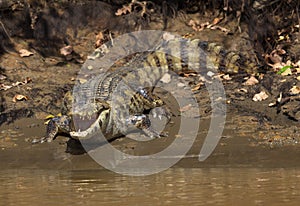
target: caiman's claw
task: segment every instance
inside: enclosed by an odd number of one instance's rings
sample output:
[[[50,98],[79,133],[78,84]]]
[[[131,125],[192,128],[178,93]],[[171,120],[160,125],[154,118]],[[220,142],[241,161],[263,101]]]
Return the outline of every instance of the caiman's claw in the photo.
[[[51,139],[46,137],[41,137],[43,138],[36,138],[31,141],[32,144],[35,144],[47,142],[51,142],[52,140]]]
[[[169,120],[170,122],[171,116],[176,116],[173,114],[172,113],[168,107],[164,105],[165,106],[157,107],[151,110],[151,112],[154,118],[157,118],[161,120],[164,118],[166,118],[169,123]]]
[[[34,144],[41,143],[42,139],[43,138],[39,139],[36,138],[32,140],[31,143]]]
[[[61,115],[63,116],[56,116],[50,119],[48,123],[47,124],[46,135],[43,137],[38,139],[33,139],[31,143],[34,144],[48,142],[50,142],[55,139],[58,133],[60,132],[69,133],[70,131],[70,121],[71,121],[69,117],[65,115]]]
[[[151,122],[148,116],[144,114],[140,114],[142,115],[135,115],[131,116],[126,119],[126,123],[129,125],[133,125],[137,128],[141,129],[150,139],[159,138],[163,137],[167,137],[169,135],[165,132],[163,132],[161,133],[156,131],[152,128],[151,127]]]

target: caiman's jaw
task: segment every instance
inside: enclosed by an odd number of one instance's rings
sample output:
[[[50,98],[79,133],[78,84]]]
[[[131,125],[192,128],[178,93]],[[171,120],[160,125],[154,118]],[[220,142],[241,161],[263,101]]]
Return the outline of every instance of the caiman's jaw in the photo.
[[[95,110],[92,110],[93,106],[91,105],[90,109],[85,111],[83,110],[72,115],[71,114],[67,115],[57,116],[53,117],[47,124],[46,133],[45,137],[38,139],[34,139],[31,143],[37,143],[50,142],[55,139],[58,134],[61,133],[66,134],[71,136],[71,138],[78,139],[87,139],[91,137],[97,133],[101,128],[106,128],[109,118],[108,119],[110,109],[104,109],[101,106],[101,111],[95,112]],[[75,128],[79,131],[75,131],[74,127]],[[73,124],[76,123],[76,125]]]
[[[108,109],[101,112],[98,117],[86,130],[82,131],[80,129],[77,131],[72,131],[71,130],[70,135],[72,138],[81,140],[88,139],[95,135],[96,134],[100,131],[103,132],[104,128],[106,128],[109,119],[108,118],[110,111],[109,109]]]

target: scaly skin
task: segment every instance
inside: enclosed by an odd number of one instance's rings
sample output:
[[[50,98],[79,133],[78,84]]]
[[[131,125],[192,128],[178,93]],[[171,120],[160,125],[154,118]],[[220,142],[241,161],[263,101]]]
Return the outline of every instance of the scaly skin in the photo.
[[[100,130],[104,133],[110,133],[115,136],[121,133],[126,133],[128,126],[132,125],[142,130],[151,138],[162,136],[151,129],[151,123],[147,115],[147,111],[155,108],[160,107],[158,117],[165,116],[169,119],[169,113],[166,108],[161,108],[165,103],[151,92],[151,87],[156,84],[163,75],[169,71],[179,72],[185,69],[199,71],[204,73],[209,70],[215,72],[220,72],[232,74],[241,73],[256,74],[258,70],[257,64],[253,63],[247,58],[238,53],[231,51],[227,51],[221,46],[215,43],[202,42],[198,39],[192,40],[173,39],[166,42],[162,48],[158,47],[156,51],[147,55],[144,61],[132,67],[124,67],[99,75],[77,88],[78,92],[67,93],[64,101],[63,112],[63,116],[53,118],[47,126],[46,136],[41,141],[52,141],[59,132],[70,134],[71,138],[80,139],[85,139],[91,137],[96,131]],[[86,128],[74,130],[74,116],[83,119],[91,120],[90,125]],[[77,103],[77,108],[73,109],[71,105],[83,99],[83,103]],[[139,87],[136,85],[142,85],[147,88]],[[93,58],[97,59],[96,52]]]

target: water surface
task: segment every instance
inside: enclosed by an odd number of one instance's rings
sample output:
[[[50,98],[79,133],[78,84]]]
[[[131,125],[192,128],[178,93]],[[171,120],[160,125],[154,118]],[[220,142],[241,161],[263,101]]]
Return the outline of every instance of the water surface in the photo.
[[[18,170],[2,170],[0,173],[0,195],[1,201],[0,205],[111,205],[215,205],[296,205],[300,199],[300,169],[265,169],[243,168],[228,169],[224,168],[202,168],[192,169],[174,168],[155,175],[140,177],[135,177],[119,175],[105,170],[87,170],[79,171],[35,170],[24,169]]]

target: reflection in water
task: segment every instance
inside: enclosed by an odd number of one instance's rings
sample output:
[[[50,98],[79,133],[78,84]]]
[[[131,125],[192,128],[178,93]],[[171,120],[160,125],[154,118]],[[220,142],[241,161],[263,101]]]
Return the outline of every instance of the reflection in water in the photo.
[[[243,202],[243,205],[292,205],[297,203],[300,199],[300,169],[250,169],[246,168],[242,169],[182,169],[174,168],[155,175],[140,177],[123,176],[104,170],[80,171],[6,170],[0,172],[0,197],[1,201],[0,205],[115,205],[214,205],[239,205]]]

